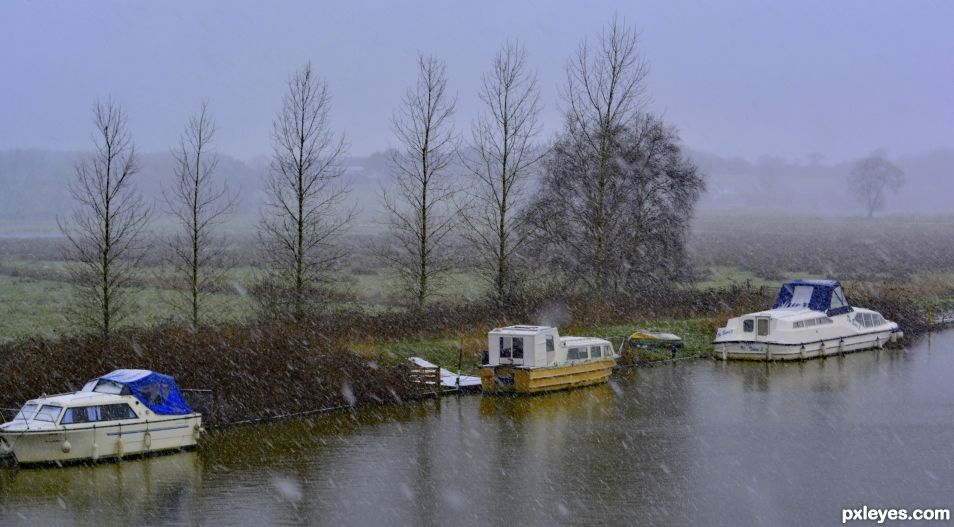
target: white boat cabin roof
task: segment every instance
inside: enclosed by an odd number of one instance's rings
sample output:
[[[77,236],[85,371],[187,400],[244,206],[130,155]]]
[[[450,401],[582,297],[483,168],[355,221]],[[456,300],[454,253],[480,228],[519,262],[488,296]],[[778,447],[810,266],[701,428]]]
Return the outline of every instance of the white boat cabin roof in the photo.
[[[552,326],[516,325],[493,329],[491,333],[498,333],[519,336],[533,336],[554,329]]]
[[[609,341],[603,339],[592,337],[567,336],[565,337],[560,337],[563,344],[569,347],[592,345],[599,345],[608,343]]]
[[[797,309],[789,308],[781,308],[779,309],[773,309],[742,315],[737,318],[754,317],[769,317],[773,319],[793,322],[822,317],[826,317],[830,318],[836,314],[830,316],[818,311],[806,308]],[[856,307],[852,307],[852,312],[875,313],[874,311],[868,309]]]
[[[85,391],[62,394],[37,398],[30,401],[42,404],[52,404],[64,406],[77,405],[91,405],[113,403],[129,399],[119,395]]]

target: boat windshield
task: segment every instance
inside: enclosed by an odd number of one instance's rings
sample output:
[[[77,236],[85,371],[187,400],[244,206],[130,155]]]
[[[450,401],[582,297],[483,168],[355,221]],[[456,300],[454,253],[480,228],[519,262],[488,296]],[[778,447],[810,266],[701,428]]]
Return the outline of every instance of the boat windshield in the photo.
[[[26,403],[22,408],[16,415],[14,418],[14,421],[27,421],[31,419],[35,413],[38,407],[38,403]]]
[[[35,421],[40,421],[55,422],[59,416],[63,408],[57,405],[43,405],[34,418]]]
[[[100,379],[92,391],[99,393],[114,395],[129,395],[130,393],[128,387],[123,384],[108,380]]]

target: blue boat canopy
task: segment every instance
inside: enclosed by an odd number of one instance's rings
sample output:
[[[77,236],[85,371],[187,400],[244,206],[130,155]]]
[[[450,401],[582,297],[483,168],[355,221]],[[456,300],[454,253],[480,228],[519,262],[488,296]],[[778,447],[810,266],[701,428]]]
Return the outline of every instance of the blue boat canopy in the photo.
[[[173,377],[148,370],[128,369],[119,369],[90,381],[82,390],[132,395],[158,415],[182,415],[192,413],[192,409],[185,400]]]
[[[830,316],[851,312],[852,308],[845,297],[840,283],[835,280],[796,280],[783,284],[772,309],[799,308],[806,308],[816,311],[823,312]]]

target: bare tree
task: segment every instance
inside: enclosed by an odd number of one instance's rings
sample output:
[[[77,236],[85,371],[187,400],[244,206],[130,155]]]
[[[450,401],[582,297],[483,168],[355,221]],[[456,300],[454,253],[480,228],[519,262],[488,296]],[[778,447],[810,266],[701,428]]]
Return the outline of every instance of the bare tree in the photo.
[[[885,205],[885,195],[887,190],[897,192],[904,183],[905,179],[903,171],[895,165],[885,159],[880,155],[876,154],[859,160],[852,169],[849,181],[850,189],[857,201],[864,206],[869,219],[873,217],[874,213],[883,209]]]
[[[301,321],[319,307],[326,294],[323,288],[330,279],[329,273],[345,253],[334,241],[353,215],[338,210],[350,188],[342,182],[345,168],[340,164],[347,147],[343,135],[335,136],[330,129],[329,112],[331,101],[326,83],[314,75],[309,62],[290,78],[281,111],[273,124],[273,153],[266,188],[268,213],[261,223],[260,236],[269,267],[266,307],[287,312],[295,320]]]
[[[223,222],[234,207],[235,199],[225,184],[216,181],[215,174],[218,163],[218,156],[211,148],[216,129],[215,123],[208,111],[207,103],[203,103],[199,112],[191,118],[180,138],[179,145],[175,152],[175,180],[171,187],[163,190],[163,196],[169,212],[174,216],[182,229],[169,239],[169,248],[174,269],[187,285],[184,291],[188,306],[188,317],[194,329],[206,319],[203,313],[208,296],[215,285],[220,282],[226,269],[223,263],[225,239],[214,231]]]
[[[538,119],[540,106],[536,76],[527,70],[525,49],[516,43],[508,42],[497,52],[492,70],[483,76],[479,97],[484,106],[484,112],[473,125],[471,147],[464,161],[474,177],[474,185],[462,215],[467,227],[465,235],[477,249],[478,271],[491,286],[493,298],[499,303],[505,303],[517,294],[521,281],[518,275],[521,267],[518,261],[527,231],[523,228],[526,184],[541,156],[541,150],[532,143],[539,131]]]
[[[93,109],[95,131],[92,137],[95,150],[76,165],[74,181],[69,190],[79,206],[72,214],[68,223],[58,220],[60,228],[69,241],[68,258],[76,263],[69,268],[76,288],[69,314],[77,324],[94,330],[108,341],[115,329],[130,313],[127,288],[143,255],[142,233],[148,221],[149,211],[133,184],[134,177],[139,169],[138,158],[128,130],[126,114],[114,101],[96,101]]]
[[[614,151],[621,132],[638,115],[644,104],[645,79],[648,73],[648,66],[639,53],[637,32],[615,17],[609,26],[604,30],[597,45],[592,48],[585,39],[567,67],[567,82],[565,90],[567,129],[578,138],[579,146],[590,152],[579,152],[592,160],[579,166],[594,183],[588,199],[592,212],[590,248],[595,287],[604,289],[609,272],[608,261],[605,257],[610,240],[608,230],[613,211],[608,207],[608,196]]]
[[[433,295],[442,279],[453,266],[448,250],[449,236],[458,220],[453,201],[456,191],[447,173],[458,148],[451,121],[456,101],[447,93],[446,64],[433,57],[418,56],[419,77],[415,85],[407,90],[401,106],[392,119],[393,128],[402,148],[393,152],[390,160],[394,176],[394,188],[382,190],[382,202],[389,216],[391,242],[382,252],[413,296],[416,306],[421,309]]]

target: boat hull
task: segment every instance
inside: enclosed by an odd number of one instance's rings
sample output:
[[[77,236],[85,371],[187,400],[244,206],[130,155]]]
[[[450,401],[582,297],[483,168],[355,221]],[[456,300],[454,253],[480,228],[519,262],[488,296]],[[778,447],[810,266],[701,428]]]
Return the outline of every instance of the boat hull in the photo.
[[[770,361],[803,360],[877,348],[881,348],[890,342],[895,342],[904,335],[897,329],[886,330],[809,342],[789,343],[757,341],[713,341],[715,358],[725,360],[745,360]]]
[[[7,451],[19,464],[35,464],[92,461],[194,448],[201,429],[201,414],[192,414],[183,416],[140,423],[116,424],[47,430],[7,431],[0,433],[0,437],[5,443],[0,448]]]
[[[484,393],[495,394],[534,394],[587,386],[606,382],[616,364],[615,359],[601,359],[572,364],[534,368],[528,368],[509,365],[485,366],[480,369],[481,386]]]

